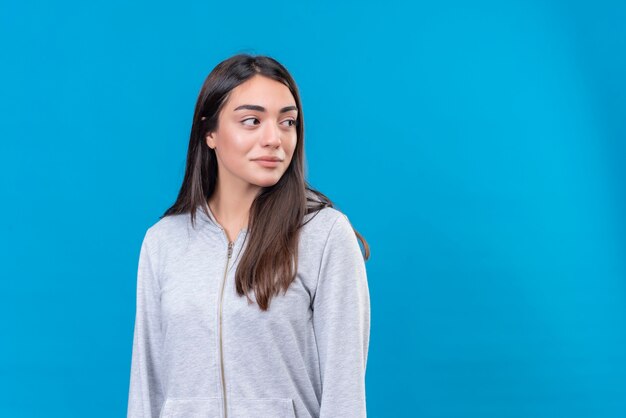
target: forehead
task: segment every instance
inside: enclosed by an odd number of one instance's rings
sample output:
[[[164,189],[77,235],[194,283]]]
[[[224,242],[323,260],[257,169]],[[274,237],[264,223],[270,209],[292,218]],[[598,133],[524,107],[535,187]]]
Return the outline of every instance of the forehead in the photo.
[[[247,104],[260,105],[269,109],[270,111],[290,105],[296,105],[294,97],[287,86],[282,83],[260,75],[255,76],[236,87],[232,91],[226,107],[231,110],[240,105]]]

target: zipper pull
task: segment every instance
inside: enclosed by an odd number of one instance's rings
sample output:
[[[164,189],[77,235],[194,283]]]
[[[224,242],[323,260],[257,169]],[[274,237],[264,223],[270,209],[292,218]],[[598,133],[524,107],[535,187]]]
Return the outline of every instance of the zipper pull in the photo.
[[[233,246],[233,242],[229,242],[228,249],[228,259],[232,258],[231,257]]]

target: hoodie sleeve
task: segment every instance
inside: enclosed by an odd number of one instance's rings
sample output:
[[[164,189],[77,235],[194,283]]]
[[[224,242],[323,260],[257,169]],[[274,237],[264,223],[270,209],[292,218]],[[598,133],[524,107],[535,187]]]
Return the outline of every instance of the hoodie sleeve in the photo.
[[[137,418],[158,417],[161,409],[163,398],[161,364],[161,339],[160,286],[159,287],[154,251],[155,243],[152,239],[151,231],[149,228],[144,237],[140,252],[137,275],[136,300],[136,311],[134,329],[127,417]]]
[[[370,329],[370,300],[364,259],[356,236],[346,215],[341,214],[332,226],[323,252],[317,286],[313,302],[313,322],[320,363],[322,386],[322,392],[319,418],[344,417],[366,417],[365,378]]]

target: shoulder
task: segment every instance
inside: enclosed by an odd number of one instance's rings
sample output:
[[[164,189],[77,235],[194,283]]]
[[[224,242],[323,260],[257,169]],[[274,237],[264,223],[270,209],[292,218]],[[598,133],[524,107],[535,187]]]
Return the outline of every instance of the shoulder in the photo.
[[[306,215],[299,239],[298,272],[314,295],[322,264],[325,259],[324,253],[333,252],[334,256],[341,255],[333,249],[344,245],[351,240],[358,249],[357,239],[345,214],[333,207],[325,207]]]
[[[339,210],[332,207],[325,207],[321,209],[310,213],[305,216],[304,224],[304,228],[308,233],[318,235],[318,234],[327,235],[330,231],[335,223],[341,218],[346,216]]]
[[[305,224],[303,228],[303,236],[306,241],[314,241],[323,247],[330,240],[356,240],[356,236],[347,215],[335,208],[331,207],[325,207],[325,208],[307,215],[305,220]]]
[[[154,250],[152,251],[157,251],[162,247],[177,241],[183,238],[187,238],[191,224],[189,214],[177,214],[164,217],[153,223],[147,228],[144,237],[144,242]]]

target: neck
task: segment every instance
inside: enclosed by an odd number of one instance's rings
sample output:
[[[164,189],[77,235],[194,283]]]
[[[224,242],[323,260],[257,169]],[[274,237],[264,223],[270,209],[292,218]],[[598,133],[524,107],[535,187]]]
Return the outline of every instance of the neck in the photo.
[[[225,228],[238,230],[242,228],[247,228],[250,208],[260,189],[259,187],[248,187],[237,191],[235,188],[228,188],[228,193],[224,192],[224,188],[220,187],[218,180],[218,185],[208,201],[211,211],[220,225]]]

